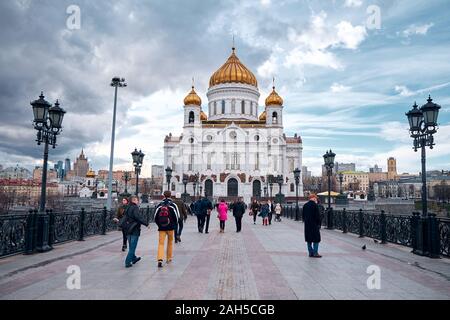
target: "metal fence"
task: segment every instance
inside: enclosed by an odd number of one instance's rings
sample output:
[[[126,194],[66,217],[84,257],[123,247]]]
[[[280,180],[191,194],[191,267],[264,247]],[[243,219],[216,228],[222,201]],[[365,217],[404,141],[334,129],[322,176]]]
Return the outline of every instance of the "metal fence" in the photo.
[[[21,253],[30,254],[39,251],[40,246],[44,243],[46,247],[45,251],[57,245],[70,241],[82,241],[86,237],[97,235],[104,235],[108,232],[114,231],[118,229],[117,224],[113,222],[113,218],[116,216],[115,212],[104,210],[91,211],[87,212],[83,209],[79,211],[65,212],[55,212],[48,210],[44,213],[39,213],[35,210],[24,213],[16,214],[0,215],[0,257]],[[140,213],[148,223],[153,222],[155,208],[140,208]]]
[[[345,210],[325,210],[321,206],[322,225],[328,229],[335,229],[340,230],[344,233],[352,233],[357,234],[361,237],[368,237],[379,240],[382,244],[388,242],[406,246],[412,247],[414,252],[420,252],[424,255],[433,255],[433,251],[438,255],[450,257],[449,247],[450,241],[450,219],[442,218],[437,218],[432,214],[423,219],[417,212],[412,215],[400,215],[386,214],[382,211]],[[297,214],[295,205],[283,205],[282,217],[299,220],[302,220],[302,208],[300,207]]]

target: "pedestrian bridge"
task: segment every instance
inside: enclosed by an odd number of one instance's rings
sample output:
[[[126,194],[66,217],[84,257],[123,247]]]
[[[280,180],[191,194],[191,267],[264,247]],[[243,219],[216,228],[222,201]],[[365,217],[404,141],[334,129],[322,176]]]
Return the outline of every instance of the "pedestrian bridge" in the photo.
[[[233,218],[227,221],[225,233],[219,233],[219,224],[213,212],[209,234],[199,234],[197,230],[195,217],[189,217],[183,231],[182,242],[175,245],[173,263],[158,270],[156,261],[157,237],[157,227],[152,223],[149,229],[143,228],[137,251],[142,260],[131,268],[124,268],[125,252],[121,251],[121,232],[114,231],[88,237],[81,241],[73,241],[57,244],[52,251],[29,255],[17,254],[0,259],[0,299],[196,299],[421,299],[450,299],[450,258],[432,259],[411,253],[411,248],[393,243],[381,243],[370,238],[335,230],[322,229],[322,241],[319,251],[324,258],[309,258],[303,236],[303,223],[292,219],[283,218],[283,222],[274,222],[269,226],[262,226],[260,219],[256,226],[249,215],[244,216],[242,233],[236,233]],[[78,274],[80,280],[78,289],[73,280]]]

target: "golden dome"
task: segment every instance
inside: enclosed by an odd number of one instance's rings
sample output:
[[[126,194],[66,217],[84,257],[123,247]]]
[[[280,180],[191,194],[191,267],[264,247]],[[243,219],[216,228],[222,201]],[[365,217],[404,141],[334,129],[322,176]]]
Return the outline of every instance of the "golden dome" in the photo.
[[[91,169],[87,172],[86,177],[89,178],[95,178],[95,176],[96,176],[94,171]]]
[[[207,120],[207,116],[205,112],[203,111],[201,111],[200,114],[200,119],[201,121],[205,121]]]
[[[236,55],[235,52],[235,48],[232,48],[232,53],[225,63],[211,76],[209,83],[210,87],[216,85],[226,83],[232,83],[234,82],[248,84],[257,87],[257,82],[256,78],[253,73],[244,66]]]
[[[266,117],[267,117],[266,111],[263,111],[259,117],[259,120],[262,121],[266,121]]]
[[[194,89],[194,86],[192,86],[192,89],[189,94],[185,97],[184,101],[184,105],[194,105],[201,106],[201,99],[197,94]]]
[[[270,95],[266,98],[265,103],[266,106],[273,105],[277,105],[282,106],[283,104],[283,100],[278,94],[275,90],[275,86],[273,86],[273,90]]]

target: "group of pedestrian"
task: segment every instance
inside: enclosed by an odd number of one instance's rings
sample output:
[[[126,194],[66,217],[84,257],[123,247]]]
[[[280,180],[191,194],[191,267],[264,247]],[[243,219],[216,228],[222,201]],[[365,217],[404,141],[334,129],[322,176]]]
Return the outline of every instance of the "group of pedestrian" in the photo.
[[[274,212],[275,214],[275,221],[281,222],[281,216],[282,208],[280,203],[273,204],[271,200],[264,200],[259,203],[255,198],[250,206],[249,214],[253,217],[253,221],[255,225],[258,216],[262,217],[262,224],[265,226],[271,225]]]

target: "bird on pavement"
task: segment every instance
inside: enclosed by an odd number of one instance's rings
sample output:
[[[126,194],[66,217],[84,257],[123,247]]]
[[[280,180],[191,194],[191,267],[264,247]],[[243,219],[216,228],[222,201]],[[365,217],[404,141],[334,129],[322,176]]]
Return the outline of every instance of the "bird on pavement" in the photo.
[[[362,250],[366,250],[366,245],[363,245],[362,248]]]
[[[375,243],[379,243],[379,241],[375,239],[373,239]]]

